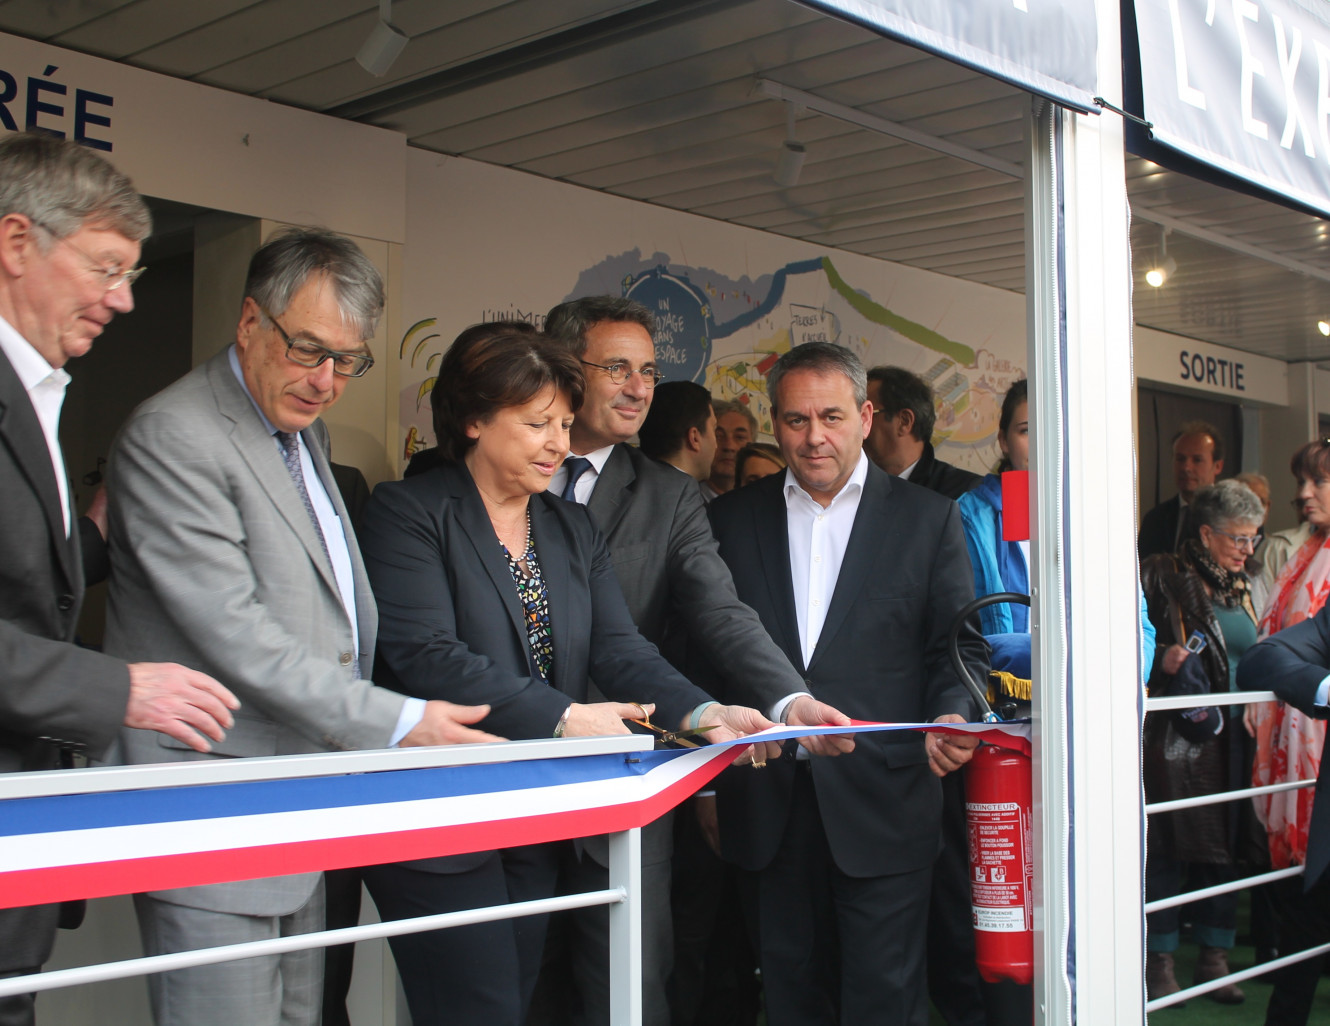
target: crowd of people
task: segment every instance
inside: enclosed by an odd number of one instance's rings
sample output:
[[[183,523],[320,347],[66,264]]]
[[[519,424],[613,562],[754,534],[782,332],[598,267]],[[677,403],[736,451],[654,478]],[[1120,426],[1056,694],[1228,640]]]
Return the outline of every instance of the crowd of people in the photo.
[[[1147,714],[1143,737],[1144,783],[1148,803],[1193,798],[1228,791],[1318,779],[1327,711],[1324,694],[1290,692],[1289,669],[1317,649],[1297,642],[1330,614],[1321,615],[1330,589],[1330,439],[1301,445],[1290,457],[1299,527],[1263,537],[1270,504],[1269,481],[1251,471],[1222,481],[1226,440],[1212,424],[1194,421],[1183,424],[1171,442],[1177,495],[1145,513],[1138,538],[1142,583],[1158,641],[1148,681],[1151,696],[1201,696],[1241,690],[1274,690],[1286,701],[1233,706],[1223,704]],[[1210,982],[1230,973],[1229,955],[1236,941],[1241,878],[1266,871],[1305,866],[1303,875],[1250,889],[1250,935],[1257,965],[1330,939],[1322,864],[1315,862],[1314,790],[1298,787],[1216,804],[1205,804],[1151,816],[1148,835],[1146,897],[1151,902],[1205,887],[1219,891],[1187,904],[1162,909],[1148,915],[1146,977],[1149,997],[1165,997],[1181,990],[1173,962],[1186,923],[1197,947],[1194,984]],[[1319,970],[1319,958],[1275,970],[1266,1022],[1275,1026],[1306,1023]],[[1243,988],[1229,981],[1208,991],[1208,997],[1226,1005],[1245,1001]],[[1316,679],[1330,678],[1324,661]]]
[[[700,384],[662,380],[651,312],[629,299],[593,295],[556,305],[543,322],[476,324],[455,338],[439,365],[431,401],[435,445],[367,497],[361,479],[332,464],[322,415],[375,361],[369,346],[384,308],[383,280],[354,242],[319,228],[284,229],[253,253],[230,346],[137,408],[111,446],[106,500],[75,516],[57,432],[69,360],[86,352],[114,315],[128,313],[150,215],[129,181],[95,153],[44,134],[13,134],[0,141],[0,512],[0,659],[6,666],[0,751],[7,771],[56,767],[76,753],[106,765],[627,733],[642,722],[734,740],[767,728],[870,720],[966,722],[976,710],[949,652],[952,626],[975,595],[1030,592],[1030,543],[1005,531],[1002,474],[1029,468],[1031,419],[1024,380],[1002,396],[994,472],[983,477],[939,460],[932,444],[938,407],[928,382],[902,367],[866,368],[847,347],[810,342],[783,353],[767,376],[773,446],[746,404],[716,401]],[[643,1021],[661,1026],[756,1023],[760,996],[770,1026],[891,1021],[922,1026],[931,1002],[949,1026],[1030,1022],[1031,988],[981,982],[975,964],[961,773],[976,741],[935,732],[900,737],[828,735],[748,746],[713,787],[643,830]],[[1143,736],[1146,796],[1159,801],[1318,775],[1329,681],[1320,653],[1330,642],[1330,439],[1303,445],[1292,458],[1302,528],[1262,540],[1270,490],[1259,474],[1223,481],[1224,439],[1199,421],[1172,441],[1178,496],[1147,512],[1141,526],[1144,659],[1150,694],[1201,695],[1271,687],[1291,702],[1150,714]],[[149,955],[298,934],[357,921],[362,883],[386,920],[606,888],[607,839],[591,839],[134,895],[140,934]],[[610,1020],[607,911],[602,906],[397,937],[390,941],[414,1023],[603,1024]],[[1147,898],[1235,881],[1244,869],[1306,865],[1312,903],[1275,889],[1252,902],[1263,958],[1330,931],[1330,834],[1306,789],[1155,816],[1149,831]],[[345,1023],[350,952],[307,950],[154,974],[147,984],[158,1025]],[[1198,946],[1197,982],[1228,974],[1238,899],[1233,890],[1149,917],[1147,979],[1152,998],[1179,990],[1173,963],[1185,919]],[[981,680],[998,658],[1029,662],[1029,610],[1002,603],[959,625],[960,661]],[[0,976],[37,972],[50,955],[60,908],[0,910]],[[74,643],[84,586],[109,579],[104,651]],[[1293,1023],[1307,998],[1307,970],[1287,970],[1274,1001]],[[0,999],[0,1024],[35,1022],[31,995]],[[1226,983],[1210,996],[1240,1003],[1242,988]]]
[[[128,181],[95,152],[44,134],[13,134],[0,142],[0,478],[10,495],[3,507],[4,749],[9,770],[53,767],[77,751],[93,763],[116,764],[627,733],[635,722],[737,740],[768,726],[970,720],[973,702],[951,661],[947,634],[974,591],[959,510],[949,498],[886,474],[863,453],[878,413],[864,366],[844,347],[813,343],[777,360],[769,379],[776,447],[762,445],[747,407],[715,403],[699,386],[661,381],[651,313],[626,298],[586,296],[551,309],[542,328],[503,322],[468,328],[445,353],[431,398],[436,447],[417,456],[403,480],[343,496],[321,415],[375,363],[369,344],[385,306],[382,279],[354,242],[319,228],[286,228],[252,254],[231,345],[135,409],[111,446],[105,504],[76,519],[57,434],[68,360],[85,353],[113,316],[130,312],[149,212]],[[643,1005],[647,1022],[742,1021],[759,966],[768,1024],[865,1021],[886,1007],[902,1022],[927,1022],[929,961],[919,938],[934,931],[930,888],[951,811],[939,783],[970,760],[974,738],[932,732],[867,741],[836,734],[749,745],[679,827],[667,817],[643,831]],[[362,882],[388,920],[607,887],[605,837],[376,866],[143,892],[133,902],[148,955],[296,935],[355,921]],[[416,1024],[608,1023],[607,913],[600,907],[394,938],[395,959]],[[153,974],[147,987],[158,1024],[343,1022],[348,960],[316,948]],[[49,906],[0,912],[0,974],[36,973],[49,955],[61,910]],[[73,638],[84,585],[109,574],[104,652],[81,648]],[[965,624],[958,645],[972,674],[986,673],[988,648],[977,627]],[[747,924],[747,955],[738,946],[709,894],[732,903]],[[30,995],[0,1000],[0,1022],[35,1022]],[[712,860],[672,858],[675,841]]]

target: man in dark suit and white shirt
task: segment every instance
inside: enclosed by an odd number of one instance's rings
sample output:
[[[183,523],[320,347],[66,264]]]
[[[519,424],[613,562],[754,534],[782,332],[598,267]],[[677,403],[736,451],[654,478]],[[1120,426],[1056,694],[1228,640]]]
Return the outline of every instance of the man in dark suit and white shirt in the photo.
[[[1181,540],[1185,524],[1185,508],[1197,491],[1214,484],[1223,469],[1224,459],[1223,439],[1215,427],[1205,421],[1190,421],[1182,425],[1172,441],[1174,479],[1178,494],[1154,507],[1143,516],[1138,539],[1138,551],[1141,561],[1155,554],[1174,552]]]
[[[1314,616],[1266,638],[1248,650],[1239,665],[1236,684],[1239,690],[1273,690],[1279,697],[1308,716],[1324,720],[1330,717],[1330,603]],[[1330,941],[1330,848],[1330,769],[1323,752],[1313,805],[1302,884],[1303,900],[1288,902],[1285,916],[1280,921],[1280,955],[1292,954]],[[1314,957],[1286,967],[1273,974],[1274,985],[1265,1021],[1268,1026],[1306,1026],[1322,971],[1323,958]]]
[[[85,354],[113,316],[133,310],[132,288],[141,241],[151,232],[150,214],[128,179],[90,150],[45,134],[17,134],[0,141],[0,494],[0,721],[0,772],[54,768],[60,747],[101,755],[122,724],[161,731],[203,752],[230,727],[235,698],[212,678],[174,664],[127,663],[72,644],[83,597],[87,557],[105,556],[102,535],[76,524],[57,428],[69,375],[63,368],[69,359]],[[0,910],[0,978],[37,972],[49,956],[55,936],[58,905]],[[0,999],[0,1025],[17,1026],[34,1021],[31,994]]]
[[[718,556],[696,482],[626,444],[637,432],[650,407],[657,378],[653,317],[646,308],[631,300],[600,295],[555,306],[546,319],[546,332],[577,354],[588,376],[584,402],[571,427],[571,453],[553,477],[549,490],[586,505],[608,542],[619,581],[638,631],[668,654],[679,652],[667,633],[723,667],[731,696],[748,695],[746,703],[764,711],[782,696],[794,695],[788,723],[848,723],[837,711],[810,697],[801,677],[764,631],[753,611],[737,599],[729,572]],[[643,833],[643,991],[644,1024],[668,1022],[665,982],[670,966],[669,869],[669,823],[659,820]],[[598,1025],[608,1023],[607,933],[603,908],[580,917],[572,958],[586,1017],[575,1021]],[[569,883],[568,890],[605,885],[603,849],[587,845],[600,864],[582,859],[587,878]],[[853,747],[849,739],[808,739],[812,749],[828,754]]]
[[[751,605],[817,697],[862,720],[963,722],[972,713],[971,700],[949,659],[948,635],[959,611],[973,598],[972,576],[957,505],[941,496],[883,473],[862,452],[873,418],[864,368],[853,352],[831,343],[807,343],[782,355],[769,376],[774,428],[789,469],[718,498],[709,507],[722,557],[732,570],[740,599]],[[782,759],[760,774],[725,774],[717,785],[723,855],[744,869],[745,909],[758,946],[770,1026],[879,1022],[921,1026],[928,1021],[924,956],[930,875],[940,847],[941,788],[937,779],[967,762],[976,743],[966,736],[864,735],[852,755],[836,760]],[[962,657],[982,677],[987,672],[987,645],[972,622],[960,634]],[[784,718],[779,703],[768,715]]]

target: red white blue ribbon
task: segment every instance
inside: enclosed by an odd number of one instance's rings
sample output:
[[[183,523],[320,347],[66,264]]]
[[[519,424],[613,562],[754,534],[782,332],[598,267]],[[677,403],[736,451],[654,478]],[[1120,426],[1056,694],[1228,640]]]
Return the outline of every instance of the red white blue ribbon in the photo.
[[[648,824],[708,783],[736,757],[736,749],[759,739],[777,741],[807,735],[907,729],[979,734],[985,740],[1029,753],[1029,724],[856,724],[850,727],[777,727],[748,738],[691,749],[547,759],[300,778],[10,799],[0,802],[0,908],[283,875],[493,849],[619,831]]]

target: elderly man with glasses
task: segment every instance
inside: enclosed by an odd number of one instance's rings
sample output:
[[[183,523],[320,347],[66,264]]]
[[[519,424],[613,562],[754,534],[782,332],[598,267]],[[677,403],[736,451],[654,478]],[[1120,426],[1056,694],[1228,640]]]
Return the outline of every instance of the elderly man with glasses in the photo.
[[[111,571],[106,650],[131,658],[171,658],[205,668],[235,691],[246,705],[215,757],[239,757],[494,740],[469,726],[489,710],[407,698],[369,683],[378,617],[348,515],[330,472],[327,429],[317,417],[338,399],[350,378],[362,376],[374,363],[368,346],[384,304],[382,278],[354,243],[324,230],[290,229],[269,240],[251,260],[234,345],[140,406],[111,451]],[[154,954],[317,931],[324,925],[324,890],[318,873],[150,892],[135,897],[145,949]],[[151,1003],[159,1024],[318,1024],[322,995],[322,950],[314,949],[150,976]],[[129,729],[121,737],[125,762],[150,763],[197,758],[170,738]]]
[[[105,576],[105,542],[91,520],[76,521],[58,431],[69,375],[64,368],[69,359],[86,354],[112,318],[133,310],[132,282],[143,272],[134,266],[151,225],[150,213],[128,179],[90,150],[44,134],[10,134],[0,144],[0,493],[0,724],[0,772],[53,769],[64,754],[79,750],[100,758],[124,723],[185,749],[207,750],[230,726],[235,699],[212,678],[177,665],[128,663],[73,644],[85,583]],[[36,972],[51,954],[60,907],[42,905],[0,911],[0,977]],[[24,1026],[34,1020],[34,1004],[31,994],[0,999],[0,1025]]]

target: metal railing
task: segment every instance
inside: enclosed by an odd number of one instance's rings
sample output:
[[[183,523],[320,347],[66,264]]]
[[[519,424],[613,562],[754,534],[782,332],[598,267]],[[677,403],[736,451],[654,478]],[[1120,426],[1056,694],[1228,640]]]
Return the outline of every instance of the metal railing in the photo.
[[[1285,966],[1330,952],[1330,943],[1278,958],[1147,1002],[1145,1008],[1147,1013],[1178,1004],[1226,986],[1264,975]],[[1193,797],[1145,804],[1146,816],[1224,803],[1315,786],[1316,779],[1237,789]],[[1148,914],[1211,897],[1303,875],[1303,866],[1262,873],[1144,903],[1144,911]],[[1147,698],[1145,712],[1174,711],[1205,706],[1233,706],[1283,701],[1271,690],[1228,693]]]
[[[611,1011],[614,1024],[641,1026],[641,855],[640,828],[609,834],[609,886],[604,890],[279,938],[116,961],[0,980],[0,998],[242,959],[598,905],[609,905]],[[8,800],[240,782],[272,781],[418,769],[455,767],[641,752],[654,747],[649,736],[626,736],[507,742],[493,744],[99,768],[0,775],[0,804]]]

